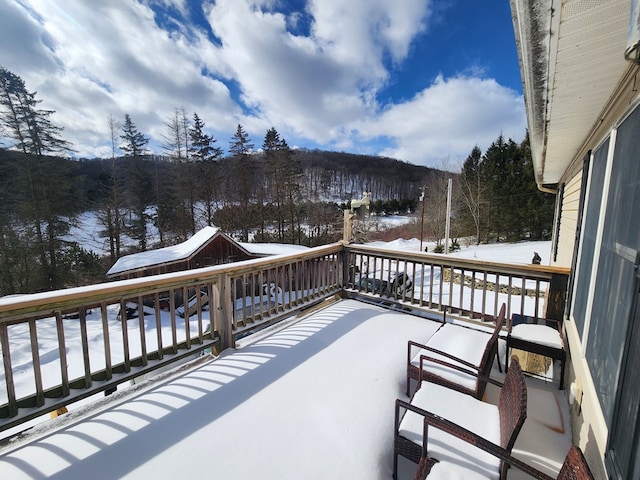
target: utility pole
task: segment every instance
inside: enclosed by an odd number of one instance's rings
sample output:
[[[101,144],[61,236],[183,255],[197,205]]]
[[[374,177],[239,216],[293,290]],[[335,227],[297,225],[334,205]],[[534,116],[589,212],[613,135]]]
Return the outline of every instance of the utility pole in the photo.
[[[423,250],[423,233],[424,221],[425,199],[425,191],[427,187],[422,185],[421,189],[421,193],[420,200],[422,202],[421,209],[420,233],[420,252],[424,251]]]
[[[449,237],[450,227],[451,205],[452,184],[452,180],[450,177],[448,181],[447,198],[447,209],[446,216],[445,239],[445,249],[444,253],[447,254],[449,253]]]

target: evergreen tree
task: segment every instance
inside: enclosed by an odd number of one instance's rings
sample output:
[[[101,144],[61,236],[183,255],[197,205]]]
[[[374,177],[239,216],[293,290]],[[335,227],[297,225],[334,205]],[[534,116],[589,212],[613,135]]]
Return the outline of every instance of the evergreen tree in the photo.
[[[244,129],[242,125],[238,123],[236,131],[233,136],[231,142],[230,140],[229,153],[234,157],[245,157],[251,153],[254,147],[254,146],[250,141],[248,134]]]
[[[285,221],[284,204],[284,175],[278,153],[281,142],[280,136],[276,129],[273,127],[266,132],[263,144],[263,149],[267,164],[267,189],[274,207],[275,219],[277,226],[276,242],[284,243]],[[265,241],[264,236],[264,215],[262,215],[263,224],[262,241]]]
[[[25,154],[21,163],[15,180],[27,194],[20,211],[23,221],[30,222],[28,229],[32,231],[35,238],[34,248],[38,252],[39,262],[38,282],[42,288],[57,288],[61,286],[60,274],[58,266],[59,249],[62,244],[62,238],[68,231],[70,226],[66,216],[70,211],[69,199],[66,194],[68,189],[72,189],[73,179],[63,165],[51,165],[56,161],[44,156],[48,154],[64,153],[72,151],[69,142],[61,138],[62,128],[53,124],[50,118],[54,111],[36,108],[43,101],[36,98],[36,93],[28,91],[23,80],[5,68],[0,67],[0,123],[2,130],[13,142],[12,148]]]
[[[148,193],[151,189],[150,179],[144,165],[144,157],[147,152],[146,148],[149,141],[137,128],[128,113],[126,113],[122,127],[121,143],[120,148],[124,153],[129,162],[129,167],[127,173],[128,192],[132,200],[133,208],[133,212],[135,217],[131,226],[132,237],[137,240],[140,251],[145,251],[147,246],[147,218],[146,209],[149,204]]]
[[[149,139],[140,132],[138,130],[128,113],[125,113],[124,122],[122,126],[122,135],[120,135],[122,142],[119,148],[122,150],[126,157],[140,159],[147,153],[147,147]]]
[[[482,159],[482,173],[483,181],[487,187],[487,197],[490,203],[490,212],[487,216],[488,222],[487,239],[492,236],[499,240],[513,241],[544,236],[550,232],[553,216],[553,197],[545,195],[538,191],[533,174],[533,169],[527,137],[522,144],[518,144],[511,139],[505,140],[501,134],[487,150]]]
[[[284,139],[282,139],[278,149],[279,157],[282,165],[282,169],[284,180],[284,191],[287,207],[290,226],[290,243],[302,244],[304,235],[302,226],[303,214],[301,203],[302,197],[303,174],[299,163],[295,157],[295,154]]]
[[[30,92],[26,89],[25,82],[18,76],[1,66],[0,67],[0,118],[0,123],[7,135],[15,141],[13,148],[23,152],[41,156],[48,154],[66,153],[72,151],[70,143],[60,137],[63,128],[53,124],[50,118],[54,111],[35,108],[43,101],[36,98],[36,92]]]
[[[275,219],[277,226],[277,238],[279,242],[302,243],[301,195],[302,185],[302,170],[292,151],[283,137],[282,139],[276,129],[272,127],[266,132],[263,147],[267,163],[267,176],[270,195],[274,205]]]
[[[215,210],[215,205],[219,180],[218,165],[217,161],[221,159],[223,155],[223,150],[215,145],[216,139],[212,136],[205,133],[205,125],[196,112],[194,113],[192,126],[189,131],[190,142],[189,153],[196,166],[196,171],[198,172],[199,192],[205,206],[206,225],[213,225],[213,214]]]
[[[555,196],[541,191],[538,188],[535,179],[528,132],[520,146],[522,154],[523,164],[522,170],[523,177],[522,191],[530,194],[525,197],[521,218],[523,222],[524,234],[524,238],[532,240],[547,240],[551,238],[555,204]]]

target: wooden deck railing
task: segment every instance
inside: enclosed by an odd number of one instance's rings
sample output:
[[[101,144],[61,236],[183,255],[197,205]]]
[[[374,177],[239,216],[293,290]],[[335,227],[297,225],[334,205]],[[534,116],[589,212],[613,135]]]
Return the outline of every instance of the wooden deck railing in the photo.
[[[519,265],[475,260],[439,255],[415,254],[363,246],[352,246],[347,247],[348,275],[347,288],[365,294],[373,294],[414,306],[440,310],[446,307],[459,312],[462,316],[470,319],[483,314],[495,317],[502,303],[506,303],[508,318],[513,314],[523,314],[537,318],[560,319],[563,314],[569,270],[564,268],[536,265]]]
[[[546,312],[548,318],[562,312],[568,271],[538,266],[521,266],[462,260],[439,255],[408,253],[338,243],[291,255],[284,255],[158,276],[0,299],[0,345],[3,361],[0,395],[0,432],[91,395],[114,389],[117,385],[183,359],[193,358],[210,350],[216,353],[235,345],[236,340],[275,323],[338,293],[400,305],[406,308],[438,311],[445,305],[472,319],[476,311],[494,315],[502,301],[507,303],[510,312],[541,316],[545,297],[553,309]]]

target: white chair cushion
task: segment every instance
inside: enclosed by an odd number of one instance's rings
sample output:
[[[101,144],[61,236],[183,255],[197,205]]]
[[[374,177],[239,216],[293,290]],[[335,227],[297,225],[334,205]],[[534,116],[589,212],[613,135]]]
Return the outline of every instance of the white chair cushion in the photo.
[[[484,472],[472,470],[463,467],[449,462],[444,462],[442,463],[436,463],[432,468],[428,476],[428,480],[485,480],[488,478]],[[499,474],[498,476],[494,478],[499,478]]]
[[[563,348],[562,339],[557,329],[545,325],[533,324],[518,324],[512,328],[511,337],[537,344],[551,347],[561,349]]]
[[[489,333],[451,324],[444,324],[429,340],[426,345],[454,356],[472,364],[477,367],[480,365],[486,345],[491,336]],[[478,378],[432,362],[424,361],[424,370],[469,389],[474,390]],[[470,368],[448,358],[426,350],[422,349],[413,358],[411,364],[419,369],[420,356],[425,355],[451,363],[459,365],[463,368]]]
[[[500,423],[498,406],[477,400],[473,397],[433,383],[423,382],[421,388],[414,394],[411,404],[449,420],[471,431],[496,444],[500,445]],[[450,464],[453,471],[463,474],[460,478],[499,478],[499,459],[468,443],[431,426],[428,431],[428,441],[427,450],[429,456],[440,461],[440,469]],[[399,434],[418,445],[422,445],[423,429],[423,417],[411,411],[407,411],[399,426]]]

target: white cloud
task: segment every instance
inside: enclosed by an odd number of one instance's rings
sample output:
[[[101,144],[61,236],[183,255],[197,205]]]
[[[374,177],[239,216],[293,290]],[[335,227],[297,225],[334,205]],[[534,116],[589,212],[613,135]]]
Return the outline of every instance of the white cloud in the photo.
[[[276,0],[219,0],[202,5],[209,26],[196,26],[183,21],[194,6],[183,0],[85,2],[81,0],[51,1],[22,0],[0,3],[0,44],[9,46],[0,53],[0,63],[24,79],[29,90],[38,92],[44,107],[56,110],[53,121],[65,127],[64,135],[84,157],[110,154],[107,119],[110,114],[118,121],[128,112],[140,131],[161,143],[166,121],[179,106],[198,113],[219,140],[219,146],[226,148],[238,122],[244,125],[257,149],[266,130],[274,125],[291,145],[308,145],[387,155],[420,164],[435,164],[445,157],[464,158],[475,144],[485,147],[502,131],[505,136],[522,137],[525,125],[522,97],[488,78],[471,74],[446,79],[440,77],[409,101],[379,105],[378,97],[391,80],[390,70],[411,60],[412,44],[427,31],[431,13],[428,0],[310,0],[303,11],[282,13]],[[150,6],[170,6],[180,17],[167,20],[169,31]],[[461,65],[460,71],[470,71],[478,65]]]
[[[207,11],[211,27],[223,44],[214,59],[223,63],[222,69],[211,61],[210,69],[219,68],[221,73],[229,72],[242,88],[244,102],[255,110],[265,128],[271,125],[318,143],[334,143],[347,141],[339,136],[345,125],[376,113],[375,93],[387,80],[388,73],[382,60],[388,53],[397,63],[406,58],[411,40],[424,29],[424,23],[427,13],[426,2],[410,0],[392,4],[383,0],[374,1],[362,0],[346,2],[339,0],[310,2],[306,10],[313,18],[310,37],[295,36],[287,30],[287,23],[298,19],[301,13],[295,13],[288,18],[282,13],[259,10],[253,2],[234,0],[220,0]]]
[[[56,111],[53,120],[65,127],[65,137],[71,139],[80,155],[90,155],[102,153],[108,138],[107,119],[109,113],[121,120],[125,112],[130,113],[139,130],[160,139],[167,118],[176,107],[184,106],[189,112],[196,110],[211,127],[225,128],[241,110],[231,101],[228,89],[222,82],[201,75],[199,53],[202,36],[196,36],[196,43],[189,43],[181,36],[173,37],[155,24],[153,13],[147,6],[126,0],[105,2],[46,2],[37,4],[37,19],[33,13],[36,9],[35,1],[29,8],[14,7],[19,13],[17,21],[30,27],[24,38],[12,41],[18,50],[5,66],[25,79],[28,89],[38,91],[38,97],[44,99],[43,105]],[[33,61],[32,53],[44,61]]]
[[[407,102],[390,106],[374,119],[356,125],[364,139],[390,135],[395,141],[397,146],[383,150],[380,154],[419,164],[437,165],[444,159],[448,159],[453,163],[464,161],[475,144],[484,150],[502,133],[506,137],[519,141],[523,139],[526,127],[523,98],[520,94],[498,84],[495,80],[464,76],[448,79],[438,76],[432,84]]]

